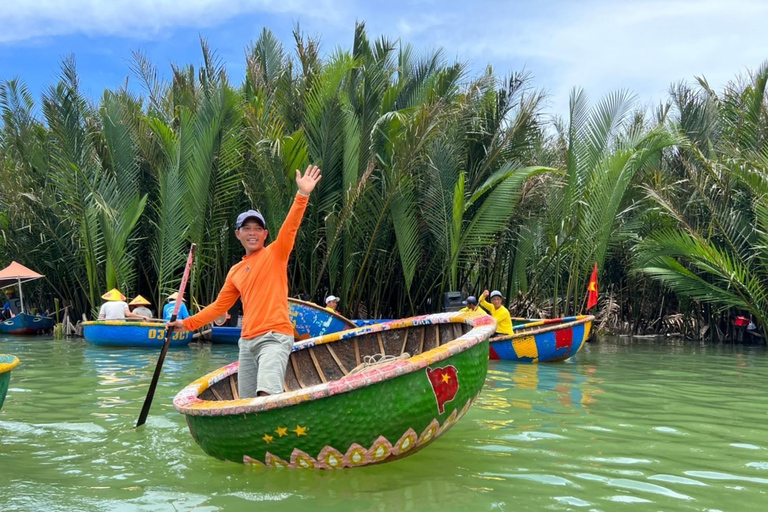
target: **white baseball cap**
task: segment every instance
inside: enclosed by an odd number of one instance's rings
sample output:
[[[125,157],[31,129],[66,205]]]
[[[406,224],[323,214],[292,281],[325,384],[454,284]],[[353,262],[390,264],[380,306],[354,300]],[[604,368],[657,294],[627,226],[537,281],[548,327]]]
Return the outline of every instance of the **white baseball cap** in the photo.
[[[340,299],[340,298],[333,295],[329,295],[325,300],[325,303],[326,305],[333,301],[339,301]]]
[[[503,296],[501,292],[497,290],[495,290],[490,293],[490,298],[493,298],[497,296],[503,298]]]

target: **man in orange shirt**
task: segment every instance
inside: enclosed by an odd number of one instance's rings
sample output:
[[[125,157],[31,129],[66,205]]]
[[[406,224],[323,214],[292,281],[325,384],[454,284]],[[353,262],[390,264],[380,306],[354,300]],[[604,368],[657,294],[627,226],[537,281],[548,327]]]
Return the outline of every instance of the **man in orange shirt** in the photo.
[[[258,211],[250,210],[239,215],[236,224],[235,235],[244,247],[246,253],[242,260],[231,268],[216,301],[191,317],[168,324],[169,329],[177,331],[192,331],[225,314],[238,298],[242,298],[243,312],[242,334],[239,343],[239,368],[238,385],[240,398],[244,398],[281,393],[283,389],[283,380],[293,342],[293,327],[289,318],[287,266],[289,258],[310,194],[322,176],[319,168],[310,165],[302,176],[301,171],[296,170],[297,195],[275,241],[264,247],[268,232],[265,219]]]

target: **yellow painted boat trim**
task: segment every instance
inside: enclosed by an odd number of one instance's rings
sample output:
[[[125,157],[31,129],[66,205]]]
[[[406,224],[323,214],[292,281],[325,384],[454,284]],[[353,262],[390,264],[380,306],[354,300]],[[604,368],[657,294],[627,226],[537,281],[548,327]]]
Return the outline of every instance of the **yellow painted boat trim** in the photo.
[[[14,356],[10,356],[14,358],[13,359],[10,363],[0,363],[0,374],[8,372],[14,369],[20,363],[19,359]]]

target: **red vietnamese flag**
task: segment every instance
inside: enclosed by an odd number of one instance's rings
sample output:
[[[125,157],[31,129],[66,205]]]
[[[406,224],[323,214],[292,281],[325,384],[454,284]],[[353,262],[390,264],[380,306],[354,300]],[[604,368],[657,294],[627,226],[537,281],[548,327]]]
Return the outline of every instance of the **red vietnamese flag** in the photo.
[[[443,415],[445,408],[445,403],[451,401],[455,398],[459,388],[459,384],[457,374],[457,370],[454,366],[450,365],[445,367],[432,369],[427,367],[426,372],[430,383],[436,398],[439,413]]]
[[[598,289],[597,266],[597,262],[595,262],[589,283],[588,287],[587,308],[586,306],[587,311],[593,307],[598,304]]]

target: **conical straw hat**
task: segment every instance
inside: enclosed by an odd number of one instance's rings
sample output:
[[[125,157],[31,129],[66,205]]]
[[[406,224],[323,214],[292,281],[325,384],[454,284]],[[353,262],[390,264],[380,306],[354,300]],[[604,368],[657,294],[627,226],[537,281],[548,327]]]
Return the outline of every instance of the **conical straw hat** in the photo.
[[[178,292],[175,292],[168,296],[167,300],[170,301],[175,301],[178,297]],[[184,301],[184,300],[183,296],[181,300]]]
[[[114,288],[103,295],[102,294],[102,299],[109,301],[125,301],[126,297],[119,292],[116,288]]]
[[[139,295],[133,299],[129,304],[130,305],[136,306],[143,305],[151,305],[151,303],[141,295]]]

